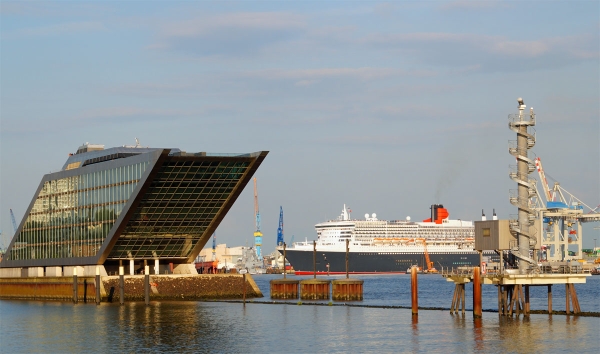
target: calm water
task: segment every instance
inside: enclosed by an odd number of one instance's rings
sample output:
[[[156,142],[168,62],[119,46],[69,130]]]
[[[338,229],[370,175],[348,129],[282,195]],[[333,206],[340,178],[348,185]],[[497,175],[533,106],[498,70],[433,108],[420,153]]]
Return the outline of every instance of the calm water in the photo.
[[[296,301],[286,304],[248,303],[245,307],[240,303],[214,302],[193,302],[129,303],[123,306],[104,303],[100,305],[29,301],[4,301],[0,302],[0,351],[4,353],[47,353],[86,352],[106,353],[161,352],[264,353],[367,352],[459,353],[464,352],[505,353],[561,352],[596,353],[600,347],[600,318],[592,317],[533,315],[529,319],[503,318],[494,313],[485,312],[481,320],[474,321],[470,312],[463,316],[450,315],[447,311],[419,311],[418,322],[413,320],[409,309],[332,306],[296,305]],[[410,306],[410,277],[399,276],[364,276],[364,305],[380,305]],[[454,286],[438,276],[421,276],[419,280],[420,306],[449,307]],[[583,311],[599,311],[600,277],[591,277],[587,284],[576,286]],[[532,290],[532,309],[546,309],[546,288]],[[496,287],[484,286],[484,309],[496,307]],[[256,301],[268,302],[269,279],[282,276],[258,275],[253,278],[267,297]],[[564,310],[564,286],[553,286],[554,309]]]

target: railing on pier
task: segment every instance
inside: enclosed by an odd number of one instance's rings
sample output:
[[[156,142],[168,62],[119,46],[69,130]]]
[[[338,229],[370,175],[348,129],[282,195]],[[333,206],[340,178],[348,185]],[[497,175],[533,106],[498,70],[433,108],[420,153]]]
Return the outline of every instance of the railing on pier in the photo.
[[[537,268],[530,270],[527,274],[535,275],[542,274],[586,274],[590,273],[590,269],[585,269],[580,265],[574,265],[555,263],[551,264],[543,264]],[[467,277],[471,278],[473,275],[473,267],[459,267],[453,268],[442,268],[441,273],[442,277]],[[484,274],[481,275],[484,277],[496,277],[506,275],[520,274],[518,269],[503,269],[502,271],[498,269],[490,269],[488,268]]]

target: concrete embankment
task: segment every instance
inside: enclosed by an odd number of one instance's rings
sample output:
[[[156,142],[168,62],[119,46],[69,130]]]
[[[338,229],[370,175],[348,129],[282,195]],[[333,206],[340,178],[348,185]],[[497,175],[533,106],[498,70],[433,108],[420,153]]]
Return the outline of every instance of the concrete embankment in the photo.
[[[246,282],[244,286],[244,275],[234,274],[197,275],[150,275],[150,301],[171,300],[198,300],[221,299],[242,299],[245,291],[247,298],[259,298],[264,296],[250,275],[245,275]],[[14,278],[0,278],[0,299],[19,299],[73,301],[73,277],[16,277]],[[144,301],[144,276],[140,275],[124,276],[124,301]],[[119,276],[102,276],[100,283],[101,302],[119,302]],[[95,277],[78,277],[77,295],[78,301],[95,302],[96,290]]]

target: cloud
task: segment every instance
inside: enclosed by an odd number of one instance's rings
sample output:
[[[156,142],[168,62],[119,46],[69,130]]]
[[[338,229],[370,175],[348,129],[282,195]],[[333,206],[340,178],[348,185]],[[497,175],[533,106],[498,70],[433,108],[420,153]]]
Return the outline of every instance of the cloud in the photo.
[[[19,37],[26,37],[49,36],[55,36],[73,34],[78,34],[82,32],[89,32],[106,30],[106,28],[101,22],[91,21],[89,22],[79,22],[63,23],[40,27],[30,28],[25,28],[14,32],[12,36]]]
[[[78,2],[50,2],[28,1],[2,1],[0,4],[0,14],[3,16],[17,16],[43,18],[78,18],[102,15],[114,12],[114,7],[110,4],[106,3]]]
[[[280,80],[293,80],[296,87],[306,87],[315,85],[327,80],[339,80],[348,79],[353,80],[368,81],[388,79],[395,77],[431,77],[437,74],[429,70],[409,70],[390,68],[359,67],[359,68],[342,67],[338,68],[293,69],[289,70],[278,69],[262,70],[258,70],[244,73],[243,76],[250,78],[256,78],[273,81]]]
[[[157,42],[149,47],[155,49],[175,50],[194,56],[231,56],[255,54],[265,47],[280,42],[289,40],[305,30],[305,24],[302,17],[290,13],[278,12],[246,12],[242,13],[234,13],[215,16],[201,16],[189,20],[167,23],[160,27]]]
[[[440,9],[445,10],[489,10],[494,9],[511,7],[512,5],[502,1],[485,0],[460,0],[456,1],[443,2],[440,6]]]
[[[417,62],[422,62],[432,65],[464,68],[472,71],[477,68],[481,71],[519,71],[561,67],[574,64],[582,60],[599,59],[598,40],[598,35],[583,34],[571,36],[546,38],[535,40],[515,40],[500,36],[470,34],[428,32],[418,33],[384,34],[377,33],[362,37],[359,41],[362,45],[399,53]]]
[[[74,120],[92,120],[127,119],[139,119],[148,120],[168,118],[188,117],[193,116],[195,112],[171,109],[153,109],[128,106],[121,107],[113,107],[90,109],[74,115]]]

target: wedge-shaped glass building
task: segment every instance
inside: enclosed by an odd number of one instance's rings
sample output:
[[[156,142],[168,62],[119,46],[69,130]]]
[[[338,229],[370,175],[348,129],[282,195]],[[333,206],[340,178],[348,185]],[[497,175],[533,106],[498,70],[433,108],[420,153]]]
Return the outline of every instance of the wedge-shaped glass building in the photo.
[[[101,145],[85,144],[69,157],[62,170],[44,176],[13,239],[8,248],[0,267],[32,267],[78,265],[95,265],[116,266],[123,260],[157,260],[175,264],[192,263],[268,153],[264,151],[242,154],[189,153],[178,149],[131,147],[118,147],[106,149]]]

